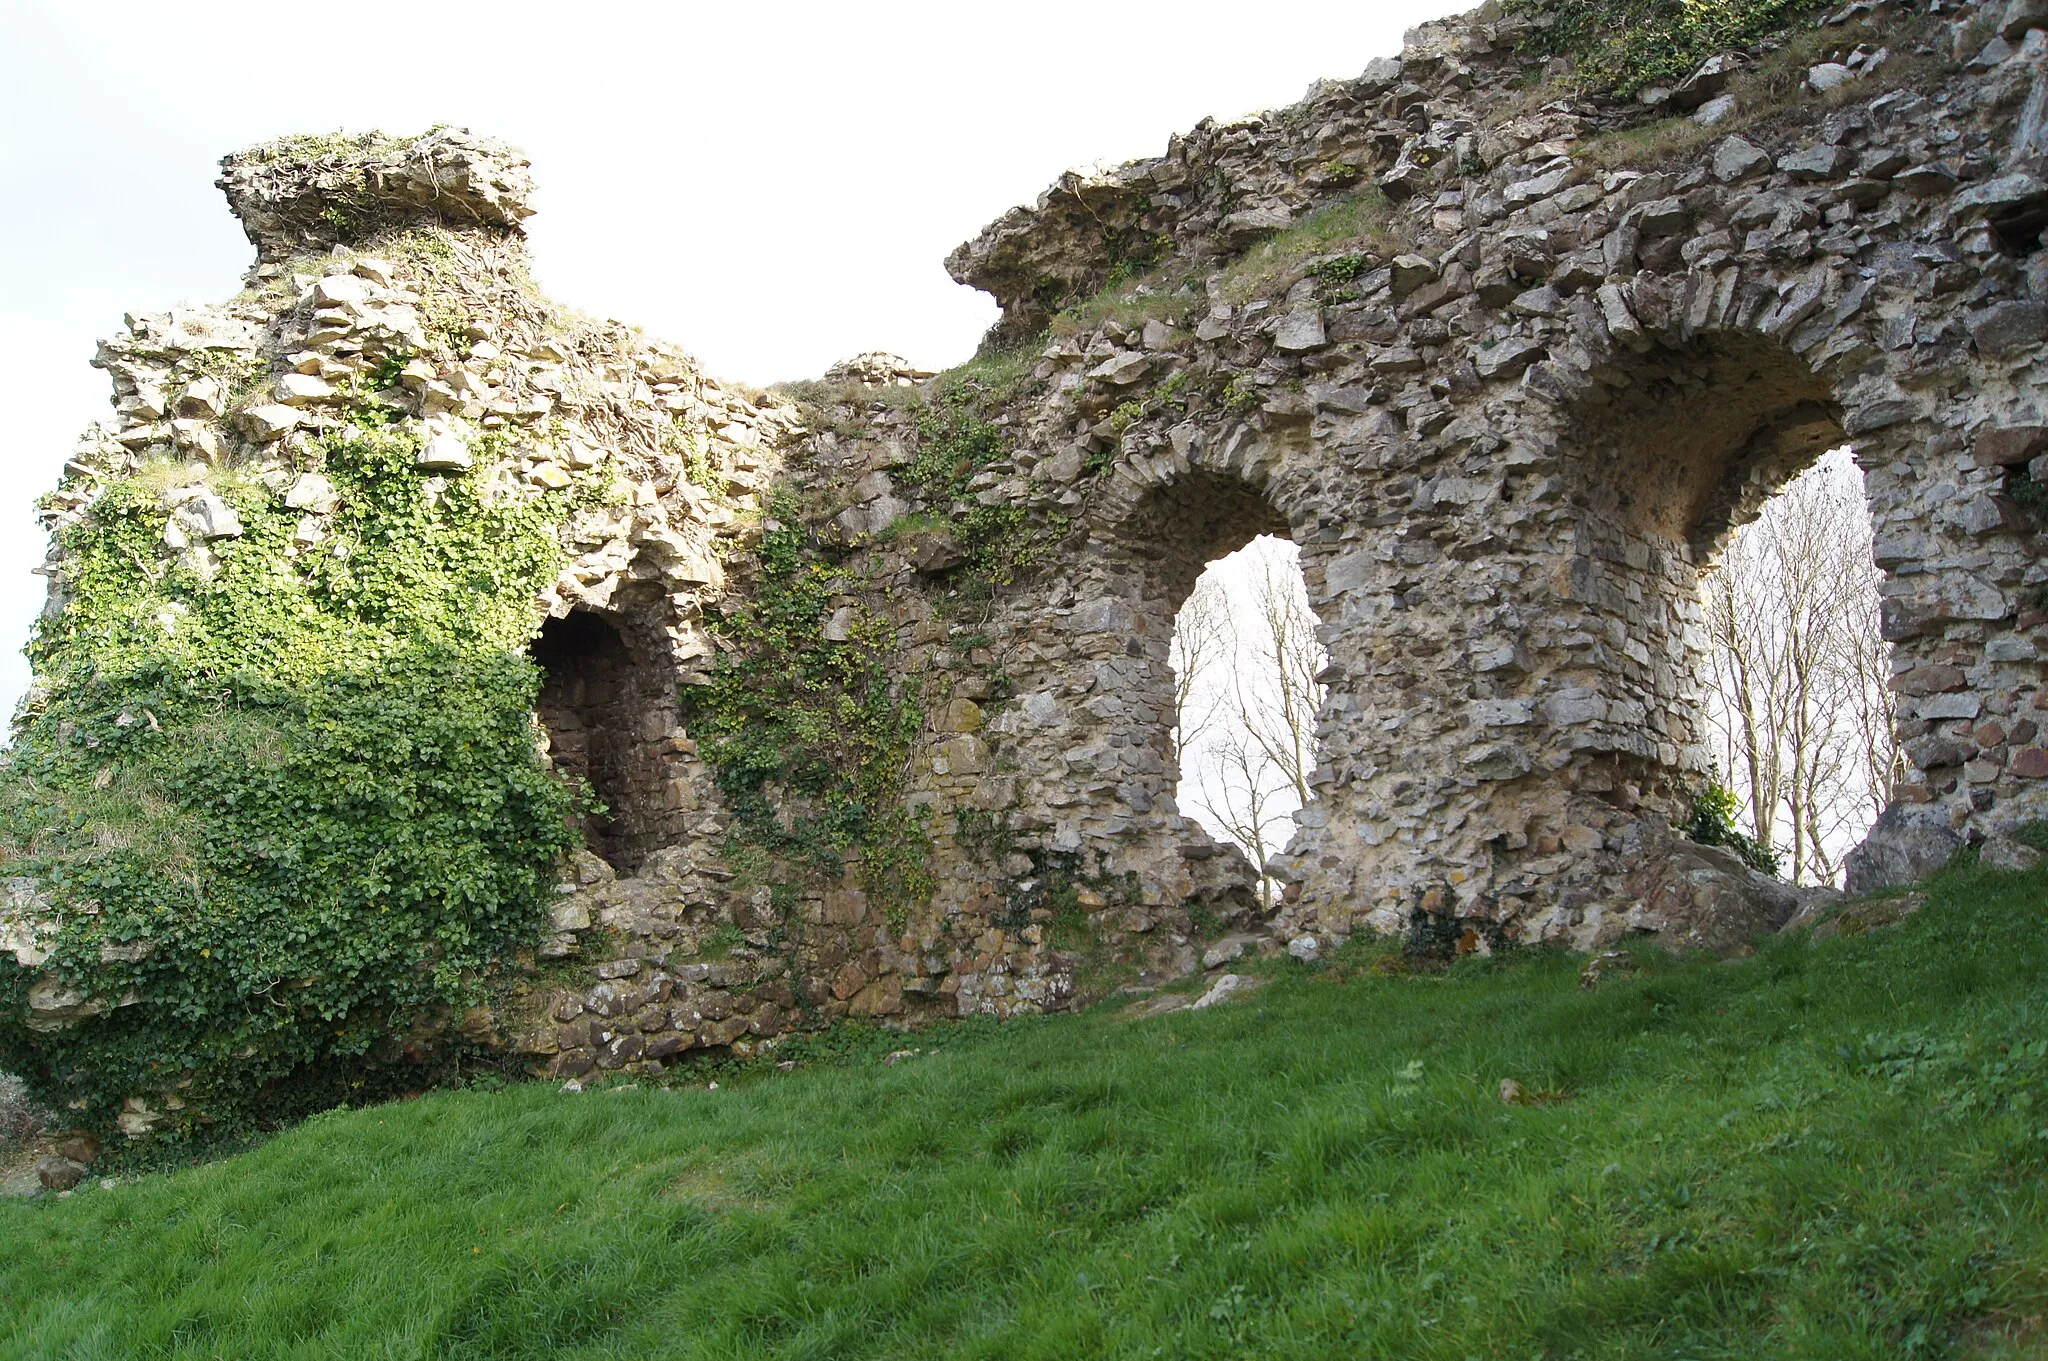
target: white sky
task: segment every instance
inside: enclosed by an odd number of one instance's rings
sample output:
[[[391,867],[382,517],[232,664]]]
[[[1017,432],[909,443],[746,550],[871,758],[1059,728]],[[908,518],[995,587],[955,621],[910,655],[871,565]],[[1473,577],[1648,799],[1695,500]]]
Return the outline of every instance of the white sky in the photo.
[[[0,302],[0,384],[8,441],[0,453],[0,710],[11,713],[28,679],[18,651],[41,601],[42,538],[30,506],[54,482],[76,432],[105,412],[106,378],[86,363],[123,314],[232,295],[251,253],[212,182],[222,153],[280,134],[338,129],[412,132],[443,121],[507,139],[530,153],[542,191],[530,226],[541,282],[561,301],[640,325],[693,351],[715,375],[761,382],[806,376],[862,349],[892,349],[932,368],[964,360],[995,315],[992,302],[946,277],[942,257],[1014,203],[1030,201],[1065,168],[1160,153],[1169,135],[1201,119],[1290,104],[1317,78],[1355,75],[1373,57],[1396,54],[1406,27],[1468,6],[1439,0],[1285,0],[1132,4],[1046,0],[1026,6],[875,0],[870,3],[414,3],[363,8],[208,0],[0,0],[0,257],[9,267]]]

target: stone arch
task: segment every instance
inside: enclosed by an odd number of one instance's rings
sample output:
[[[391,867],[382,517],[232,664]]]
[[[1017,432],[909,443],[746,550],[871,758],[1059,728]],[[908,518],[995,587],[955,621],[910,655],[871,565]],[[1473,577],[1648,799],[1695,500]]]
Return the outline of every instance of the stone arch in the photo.
[[[616,868],[630,872],[672,835],[673,733],[676,725],[676,681],[657,640],[633,615],[577,609],[544,620],[528,651],[544,677],[536,708],[555,768],[585,781],[606,811],[589,815],[582,826],[587,844]]]
[[[1615,753],[1642,758],[1635,787],[1665,801],[1674,820],[1683,813],[1684,785],[1704,773],[1708,763],[1699,722],[1705,641],[1699,597],[1700,580],[1737,528],[1758,516],[1767,501],[1829,449],[1847,442],[1844,414],[1831,385],[1779,339],[1739,329],[1655,342],[1619,353],[1593,372],[1580,396],[1565,409],[1560,441],[1575,510],[1568,590],[1609,644],[1597,649],[1606,665],[1565,664],[1552,686],[1554,715],[1567,718],[1604,714]],[[1591,691],[1579,702],[1557,697]]]
[[[1636,536],[1682,547],[1697,568],[1710,563],[1735,529],[1755,518],[1767,500],[1824,452],[1845,441],[1842,412],[1829,383],[1776,340],[1740,332],[1704,335],[1679,345],[1657,344],[1643,352],[1627,354],[1602,367],[1567,416],[1578,472],[1576,493],[1585,509]]]
[[[1161,885],[1166,897],[1230,895],[1249,906],[1254,875],[1249,864],[1215,846],[1200,825],[1180,812],[1174,794],[1180,773],[1171,745],[1174,681],[1170,653],[1178,613],[1206,566],[1266,534],[1300,544],[1312,609],[1322,618],[1315,522],[1301,523],[1289,509],[1306,503],[1288,472],[1313,466],[1306,460],[1289,461],[1291,446],[1270,434],[1244,429],[1209,443],[1200,437],[1124,455],[1085,521],[1088,544],[1068,582],[1073,653],[1063,666],[1066,689],[1085,688],[1075,726],[1047,746],[1069,743],[1067,754],[1118,770],[1117,780],[1082,780],[1086,801],[1076,827],[1082,842],[1098,841],[1117,864]]]
[[[1294,529],[1261,490],[1240,477],[1192,466],[1187,472],[1150,491],[1118,531],[1136,555],[1154,562],[1158,581],[1173,612],[1177,612],[1207,565],[1240,549],[1262,534],[1291,539]]]

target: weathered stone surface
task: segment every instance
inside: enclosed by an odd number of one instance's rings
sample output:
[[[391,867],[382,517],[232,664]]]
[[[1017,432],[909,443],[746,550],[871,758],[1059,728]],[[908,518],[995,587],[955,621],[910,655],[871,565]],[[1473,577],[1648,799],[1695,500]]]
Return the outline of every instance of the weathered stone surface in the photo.
[[[181,529],[191,540],[206,541],[239,537],[244,532],[239,515],[219,494],[205,487],[183,489],[167,494],[166,500],[171,505],[171,527]]]
[[[2020,426],[1987,426],[1980,429],[1975,436],[1975,460],[1979,467],[2005,467],[2028,463],[2048,448],[2048,426],[2024,425]]]
[[[2032,29],[2048,28],[2048,0],[2008,0],[1999,23],[1999,35],[2010,42],[2018,42]]]
[[[1908,884],[1942,868],[1963,845],[1961,837],[1908,806],[1894,805],[1881,817],[1861,845],[1849,853],[1845,863],[1845,889],[1852,895]]]
[[[1678,951],[1705,950],[1728,955],[1746,950],[1760,937],[1776,931],[1795,915],[1799,905],[1797,893],[1789,885],[1751,870],[1728,848],[1674,841],[1630,877],[1630,889],[1638,900],[1620,924],[1629,931],[1653,933],[1665,948]],[[1597,933],[1587,945],[1612,943]]]
[[[357,139],[305,140],[285,144],[290,151],[310,152],[310,160],[261,148],[224,158],[219,184],[262,259],[282,259],[297,250],[365,239],[393,223],[426,220],[514,234],[532,210],[526,201],[532,189],[527,160],[506,145],[446,127],[407,143],[374,135]],[[333,211],[338,201],[349,205],[346,213]]]
[[[404,339],[450,306],[395,248],[351,267],[323,210],[361,193],[379,232],[415,222],[469,235],[476,259],[517,257],[529,185],[518,153],[463,134],[230,160],[230,194],[260,250],[263,301],[139,318],[103,352],[118,404],[51,518],[89,514],[96,487],[152,458],[247,464],[299,520],[305,552],[326,541],[303,457],[381,373],[380,412],[423,438],[422,496],[468,476],[507,496],[601,467],[612,496],[562,525],[562,575],[535,603],[549,755],[568,774],[604,773],[610,821],[588,831],[617,873],[567,873],[540,954],[636,971],[544,989],[508,1040],[563,1078],[756,1042],[807,1017],[1011,1014],[1073,1005],[1074,967],[1036,914],[1051,870],[1108,946],[1166,976],[1203,966],[1190,904],[1248,930],[1256,871],[1178,811],[1170,731],[1172,618],[1204,563],[1266,532],[1294,539],[1331,661],[1308,803],[1270,868],[1285,886],[1268,938],[1328,942],[1435,919],[1461,940],[1602,944],[1642,931],[1676,948],[1736,949],[1789,917],[1799,897],[1673,835],[1712,759],[1700,712],[1700,571],[1768,496],[1830,446],[1851,441],[1865,470],[1909,764],[1891,810],[1850,862],[1852,888],[1901,882],[2048,808],[2048,751],[2037,734],[2039,549],[2007,483],[2043,455],[2031,356],[2048,331],[2034,255],[2044,203],[2017,127],[2033,58],[2018,50],[1994,72],[1920,73],[1905,91],[1873,50],[1815,70],[1830,98],[1794,94],[1728,136],[1658,164],[1601,168],[1586,144],[1653,111],[1528,97],[1496,14],[1425,24],[1401,62],[1321,86],[1284,115],[1193,128],[1158,157],[1061,179],[953,253],[948,270],[994,296],[1026,370],[988,426],[997,446],[962,488],[936,494],[904,475],[930,447],[905,391],[928,375],[891,355],[849,360],[797,406],[720,389],[673,349],[616,332],[566,333],[538,314],[478,319],[460,354]],[[933,897],[885,907],[860,860],[792,897],[740,882],[722,860],[733,824],[681,698],[719,663],[705,621],[750,582],[769,488],[785,489],[854,587],[819,610],[821,638],[895,640],[891,680],[918,681],[923,718],[903,778],[932,838]],[[1362,183],[1399,198],[1369,238],[1325,243],[1271,277],[1236,270],[1246,252]],[[977,578],[979,515],[1058,518],[1059,537],[997,588]],[[1191,285],[1142,321],[1075,310],[1138,258]],[[220,417],[189,356],[204,348],[256,363],[256,391],[291,397]],[[1663,94],[1661,112],[1712,106],[1721,65]],[[16,925],[0,941],[31,959],[41,937]],[[128,1116],[150,1128],[165,1106],[153,1097]]]
[[[1777,168],[1798,182],[1810,182],[1839,178],[1855,163],[1855,154],[1848,148],[1837,145],[1816,145],[1778,157]]]
[[[1809,87],[1817,93],[1825,94],[1855,78],[1855,72],[1843,63],[1825,62],[1816,65],[1809,70],[1807,80]]]
[[[1206,1009],[1226,1002],[1237,996],[1255,989],[1261,985],[1262,980],[1242,975],[1227,973],[1218,978],[1203,994],[1187,1007],[1191,1010]]]
[[[435,472],[458,472],[474,466],[474,458],[466,440],[456,433],[444,431],[433,435],[424,442],[417,458],[418,466],[423,470]]]
[[[1672,90],[1667,104],[1674,112],[1691,112],[1721,95],[1739,68],[1736,58],[1729,54],[1721,54],[1709,59]]]
[[[1725,184],[1732,184],[1768,168],[1772,162],[1769,153],[1741,136],[1730,136],[1716,146],[1711,164],[1712,171],[1717,180]]]
[[[86,1176],[89,1170],[85,1165],[64,1156],[48,1156],[37,1162],[36,1170],[38,1182],[46,1191],[72,1191]]]
[[[1276,348],[1284,351],[1301,352],[1321,348],[1326,342],[1326,334],[1321,313],[1315,309],[1290,313],[1281,319],[1275,330],[1274,341]]]
[[[1988,357],[2001,357],[2035,345],[2048,337],[2048,304],[2028,301],[2008,301],[1999,303],[1969,317],[1966,322],[1972,339],[1981,353]]]
[[[1985,842],[1979,852],[1979,864],[1986,868],[2009,872],[2020,872],[2032,869],[2043,860],[2042,853],[2030,846],[2003,836],[1994,836]]]

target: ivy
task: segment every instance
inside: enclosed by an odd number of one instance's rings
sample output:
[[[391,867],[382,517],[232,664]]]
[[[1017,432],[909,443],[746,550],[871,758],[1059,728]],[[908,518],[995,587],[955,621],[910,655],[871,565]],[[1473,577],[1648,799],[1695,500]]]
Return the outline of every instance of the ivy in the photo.
[[[795,496],[775,495],[756,556],[755,589],[710,620],[722,652],[709,684],[691,693],[692,726],[735,821],[727,850],[737,868],[783,892],[837,882],[853,865],[865,890],[897,927],[935,891],[928,809],[906,807],[912,748],[923,726],[925,691],[904,658],[885,593],[826,556]],[[957,598],[985,601],[1012,583],[1072,527],[1068,518],[1002,502],[984,506],[970,489],[978,476],[1009,457],[1005,432],[991,419],[1027,380],[1028,366],[1013,355],[995,354],[944,382],[916,411],[914,457],[895,474],[899,483],[931,508],[915,519],[918,531],[950,534],[965,548],[965,562],[951,570]],[[825,638],[827,620],[837,618],[834,639]]]
[[[537,754],[531,717],[539,673],[519,652],[534,626],[530,602],[561,565],[554,526],[590,487],[530,494],[472,475],[431,479],[417,469],[417,435],[366,411],[305,454],[333,485],[338,505],[308,535],[273,483],[221,468],[207,484],[234,507],[244,532],[211,545],[218,565],[209,575],[164,557],[165,489],[181,484],[177,468],[149,468],[106,489],[88,516],[60,533],[69,603],[31,641],[41,696],[22,713],[0,780],[5,873],[34,881],[59,924],[50,961],[31,969],[0,953],[0,1068],[22,1074],[43,1100],[105,1127],[128,1097],[141,1097],[185,1128],[260,1120],[308,1099],[331,1103],[428,1053],[413,1037],[445,1034],[449,1013],[480,1001],[486,981],[539,936],[580,797]],[[68,1025],[29,1029],[30,992],[77,994]],[[500,451],[484,442],[480,467]]]
[[[842,641],[824,637],[834,603],[860,587],[849,571],[827,564],[788,496],[773,498],[758,555],[759,580],[751,597],[710,621],[723,653],[708,685],[693,693],[694,728],[733,816],[736,859],[772,861],[766,874],[794,873],[807,883],[833,882],[857,859],[867,891],[898,916],[934,891],[924,816],[902,806],[911,748],[924,720],[917,682],[902,677],[893,621],[867,603],[853,604]]]
[[[1694,796],[1690,820],[1682,830],[1683,835],[1698,844],[1722,846],[1734,851],[1751,869],[1774,876],[1781,872],[1776,852],[1740,830],[1734,821],[1740,802],[1733,791],[1719,784],[1710,784]]]

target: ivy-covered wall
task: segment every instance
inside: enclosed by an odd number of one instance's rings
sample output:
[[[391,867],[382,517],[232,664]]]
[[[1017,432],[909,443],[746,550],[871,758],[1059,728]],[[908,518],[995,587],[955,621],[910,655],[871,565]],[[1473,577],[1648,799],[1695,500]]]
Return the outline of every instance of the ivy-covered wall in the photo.
[[[494,1040],[494,1009],[531,977],[583,819],[604,815],[586,782],[553,768],[535,709],[543,678],[527,646],[548,615],[637,602],[636,633],[670,679],[709,653],[699,601],[722,577],[713,519],[741,531],[778,427],[746,397],[705,383],[681,354],[547,304],[530,282],[520,235],[525,164],[499,145],[446,129],[419,139],[290,139],[229,158],[225,183],[260,253],[242,295],[224,306],[139,317],[101,348],[117,410],[88,434],[43,509],[52,528],[51,602],[29,648],[36,678],[0,775],[7,901],[0,928],[0,1064],[86,1124],[148,1134],[254,1119],[432,1078]],[[650,753],[660,802],[660,735],[633,735]]]

